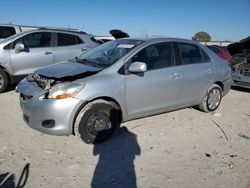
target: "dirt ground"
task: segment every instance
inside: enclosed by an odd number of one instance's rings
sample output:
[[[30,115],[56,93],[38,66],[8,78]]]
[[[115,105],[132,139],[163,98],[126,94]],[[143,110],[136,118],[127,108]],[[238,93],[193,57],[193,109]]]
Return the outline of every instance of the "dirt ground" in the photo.
[[[84,144],[74,136],[51,136],[40,133],[30,128],[23,122],[21,110],[18,101],[18,94],[12,91],[0,95],[0,187],[23,187],[31,188],[46,187],[50,188],[100,187],[130,188],[137,187],[143,188],[174,187],[196,188],[200,187],[219,188],[217,187],[250,188],[250,90],[231,90],[229,94],[224,98],[220,107],[214,114],[207,114],[192,108],[188,108],[181,110],[129,122],[122,124],[122,128],[109,140],[102,144],[93,146]]]

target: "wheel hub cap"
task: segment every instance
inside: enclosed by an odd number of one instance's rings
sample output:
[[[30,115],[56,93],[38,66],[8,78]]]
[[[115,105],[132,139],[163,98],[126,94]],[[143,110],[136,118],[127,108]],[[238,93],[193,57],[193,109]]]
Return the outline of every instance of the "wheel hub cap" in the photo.
[[[221,99],[221,95],[219,90],[217,89],[215,89],[211,91],[208,97],[208,107],[213,110],[213,109],[217,108],[219,104]]]

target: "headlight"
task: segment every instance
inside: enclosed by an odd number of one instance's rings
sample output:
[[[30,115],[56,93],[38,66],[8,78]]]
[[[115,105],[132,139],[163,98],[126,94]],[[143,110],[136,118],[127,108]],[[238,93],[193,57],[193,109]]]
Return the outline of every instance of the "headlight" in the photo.
[[[74,97],[76,94],[80,92],[80,91],[84,86],[84,84],[78,83],[64,83],[56,85],[50,89],[48,96],[49,99],[62,99]]]

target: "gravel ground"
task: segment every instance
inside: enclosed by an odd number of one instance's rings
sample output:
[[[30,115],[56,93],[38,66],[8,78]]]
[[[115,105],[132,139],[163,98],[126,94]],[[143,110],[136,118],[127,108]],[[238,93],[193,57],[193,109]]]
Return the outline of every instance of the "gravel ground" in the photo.
[[[128,188],[139,187],[143,188],[170,187],[200,188],[209,187],[215,187],[250,188],[250,90],[231,90],[229,94],[224,98],[220,107],[214,114],[207,114],[192,108],[188,108],[181,110],[129,122],[122,124],[122,128],[109,140],[102,144],[93,146],[84,144],[74,136],[51,136],[40,133],[30,128],[23,122],[17,94],[13,91],[8,92],[0,95],[0,187],[26,187],[31,188],[44,187],[48,188],[91,187],[123,187]]]

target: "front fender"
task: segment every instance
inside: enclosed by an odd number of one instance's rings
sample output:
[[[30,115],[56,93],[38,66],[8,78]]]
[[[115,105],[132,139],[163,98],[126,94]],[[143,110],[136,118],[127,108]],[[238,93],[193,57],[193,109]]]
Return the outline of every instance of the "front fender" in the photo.
[[[123,117],[123,119],[127,119],[127,114],[126,101],[125,92],[124,77],[120,75],[113,75],[110,77],[109,75],[101,76],[99,76],[95,75],[88,79],[82,79],[82,81],[85,85],[85,87],[74,97],[81,100],[84,102],[88,102],[99,98],[107,99],[109,98],[117,102],[120,107],[122,111]]]

